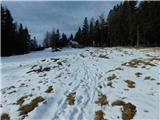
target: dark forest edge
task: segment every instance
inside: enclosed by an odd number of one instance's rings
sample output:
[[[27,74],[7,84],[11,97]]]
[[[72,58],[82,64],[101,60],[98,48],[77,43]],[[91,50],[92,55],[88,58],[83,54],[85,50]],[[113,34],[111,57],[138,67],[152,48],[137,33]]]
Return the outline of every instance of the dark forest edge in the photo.
[[[7,7],[3,7],[1,4],[1,56],[5,56],[16,55],[28,53],[31,51],[43,50],[42,49],[44,48],[37,44],[35,36],[32,40],[31,38],[27,27],[23,27],[23,25],[22,24],[18,24],[15,22],[13,22],[13,18],[10,12]]]
[[[160,46],[160,2],[156,1],[143,1],[139,2],[135,1],[124,1],[119,4],[115,5],[110,11],[106,19],[102,14],[97,20],[92,19],[88,22],[87,16],[84,20],[83,26],[78,28],[78,31],[73,36],[72,34],[68,37],[64,33],[61,35],[58,29],[51,32],[47,32],[45,38],[43,42],[43,47],[39,48],[46,48],[51,47],[56,50],[58,48],[69,47],[67,46],[76,47],[104,47],[123,46],[128,47],[126,46],[139,47],[156,47]],[[10,23],[7,27],[3,25],[3,21],[5,17],[3,15],[2,7],[1,6],[2,23],[1,21],[2,31],[2,55],[6,55],[21,54],[27,53],[30,51],[35,50],[37,44],[35,40],[31,40],[27,28],[23,28],[21,24],[20,27],[17,27],[14,22],[10,14],[10,19],[5,21]],[[3,31],[3,29],[6,30],[6,27],[9,32]]]

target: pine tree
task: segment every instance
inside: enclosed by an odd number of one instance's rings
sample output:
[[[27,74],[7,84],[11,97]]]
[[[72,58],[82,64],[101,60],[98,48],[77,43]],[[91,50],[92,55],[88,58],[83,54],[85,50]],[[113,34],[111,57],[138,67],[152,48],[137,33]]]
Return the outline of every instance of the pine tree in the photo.
[[[82,30],[82,41],[80,42],[82,45],[89,46],[89,35],[88,37],[89,28],[88,21],[87,17],[85,17]]]

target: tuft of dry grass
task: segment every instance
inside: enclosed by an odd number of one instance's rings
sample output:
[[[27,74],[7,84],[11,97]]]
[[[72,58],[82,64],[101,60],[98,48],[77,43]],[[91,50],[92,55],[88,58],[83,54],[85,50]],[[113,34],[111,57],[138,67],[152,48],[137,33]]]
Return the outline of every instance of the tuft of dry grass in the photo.
[[[126,102],[119,100],[117,100],[113,102],[112,105],[113,106],[122,106],[123,107],[122,114],[122,119],[125,120],[129,120],[133,119],[134,115],[135,116],[137,109],[136,111],[136,106],[130,103],[124,103]]]
[[[13,89],[17,87],[14,86],[11,86],[6,89],[8,90]]]
[[[129,88],[135,88],[135,82],[130,80],[126,80],[125,82],[127,83]]]
[[[48,93],[51,93],[53,90],[53,86],[49,86],[47,90],[44,92]]]
[[[135,73],[135,74],[137,77],[141,77],[142,73],[138,72]]]
[[[100,94],[98,100],[95,101],[95,103],[101,105],[102,106],[108,104],[107,96],[103,94]]]
[[[67,97],[67,100],[69,105],[74,105],[76,92],[74,92],[70,93]]]
[[[106,78],[110,81],[116,79],[118,77],[114,74],[113,74],[110,76]]]
[[[112,88],[113,88],[112,83],[113,82],[110,82],[106,85],[109,86]]]
[[[112,105],[113,106],[122,106],[126,103],[125,102],[121,100],[117,100],[113,102]]]
[[[17,110],[20,111],[20,115],[26,115],[33,110],[39,105],[37,104],[41,102],[45,100],[44,99],[42,96],[39,96],[37,97],[31,101],[31,103],[25,105],[19,106],[21,107]]]
[[[104,115],[106,114],[101,110],[99,110],[95,112],[95,120],[105,120]]]
[[[131,67],[136,68],[140,65],[146,65],[153,66],[157,66],[151,63],[153,61],[149,60],[150,61],[136,59],[132,59],[132,60],[126,63],[123,63],[122,65]]]
[[[8,113],[3,113],[1,116],[1,120],[10,120],[10,117]]]
[[[83,58],[86,57],[82,54],[79,55]]]
[[[130,103],[127,103],[123,105],[122,115],[122,119],[125,120],[129,120],[133,119],[134,115],[135,117],[136,111],[136,106]]]
[[[100,58],[104,58],[109,59],[109,57],[105,54],[100,54],[99,56]]]
[[[146,80],[156,80],[150,76],[147,76],[143,79]]]
[[[30,95],[23,96],[19,99],[17,101],[17,105],[23,106],[21,105],[23,104],[25,100],[24,99],[28,97],[32,97],[32,94],[28,94]]]

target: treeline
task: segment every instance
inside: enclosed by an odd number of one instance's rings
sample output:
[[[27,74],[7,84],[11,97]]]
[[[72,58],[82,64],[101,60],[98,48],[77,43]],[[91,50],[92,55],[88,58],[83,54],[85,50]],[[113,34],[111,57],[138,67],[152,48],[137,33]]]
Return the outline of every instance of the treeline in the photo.
[[[41,48],[37,43],[35,38],[33,39],[32,40],[28,31],[27,27],[23,27],[23,25],[22,24],[18,24],[14,22],[13,23],[13,18],[10,12],[7,8],[8,7],[3,7],[1,4],[1,56],[7,56],[20,54],[24,54],[34,50],[42,49]]]
[[[83,27],[79,28],[75,35],[74,40],[83,45],[84,46],[95,46],[99,47],[106,46],[160,46],[160,2],[156,1],[141,1],[138,6],[137,1],[125,1],[113,7],[110,11],[106,20],[103,16],[100,16],[95,22],[92,18],[89,23],[87,17],[84,20]]]
[[[44,48],[52,47],[50,48],[54,49],[58,48],[69,47],[70,46],[72,41],[73,41],[73,35],[71,34],[68,38],[67,35],[63,33],[61,34],[60,35],[59,29],[55,30],[53,28],[52,32],[47,32],[44,39],[43,44]]]

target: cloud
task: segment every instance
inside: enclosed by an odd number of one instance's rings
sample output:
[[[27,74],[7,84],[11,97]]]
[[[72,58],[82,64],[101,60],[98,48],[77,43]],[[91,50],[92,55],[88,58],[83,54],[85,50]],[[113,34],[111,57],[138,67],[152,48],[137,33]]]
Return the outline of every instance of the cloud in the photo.
[[[106,17],[108,13],[111,8],[118,3],[120,3],[117,1],[11,1],[13,2],[6,1],[1,3],[5,5],[9,8],[15,21],[24,25],[27,26],[32,37],[35,35],[39,43],[42,43],[42,41],[46,32],[46,31],[50,31],[54,28],[59,28],[61,33],[63,32],[67,34],[68,35],[72,33],[74,34],[77,30],[79,26],[81,26],[85,17],[88,17],[90,20],[92,17],[96,18],[103,13],[104,13]]]

